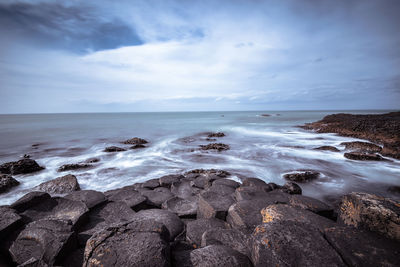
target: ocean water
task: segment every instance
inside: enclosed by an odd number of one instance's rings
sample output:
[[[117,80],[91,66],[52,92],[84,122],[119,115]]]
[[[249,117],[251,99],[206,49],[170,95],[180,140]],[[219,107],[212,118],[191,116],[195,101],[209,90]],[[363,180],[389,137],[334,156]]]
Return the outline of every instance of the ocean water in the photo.
[[[388,111],[254,111],[250,112],[203,112],[135,113],[52,114],[0,115],[0,163],[18,160],[26,153],[47,169],[33,174],[14,176],[21,184],[7,193],[0,194],[0,205],[9,204],[25,194],[41,183],[69,173],[76,175],[82,189],[105,191],[169,174],[179,173],[198,168],[214,168],[227,170],[233,174],[233,178],[254,177],[279,184],[285,184],[282,174],[301,169],[310,169],[318,171],[322,174],[320,178],[307,184],[300,184],[303,190],[303,194],[328,201],[340,195],[354,191],[370,192],[385,196],[396,197],[387,191],[388,186],[400,184],[400,162],[396,160],[381,162],[351,161],[343,157],[344,151],[339,152],[319,151],[312,149],[323,145],[333,145],[343,150],[340,142],[358,140],[330,134],[318,134],[300,129],[295,126],[322,119],[326,115],[339,112],[356,113],[383,113]],[[115,153],[102,152],[105,147],[113,145],[129,148],[119,142],[133,137],[145,138],[150,142],[147,148]],[[231,150],[219,152],[198,150],[199,145],[208,144],[205,132],[223,131],[227,137],[218,138],[218,142],[230,145]],[[100,158],[100,162],[93,164],[93,168],[67,172],[57,172],[57,168],[63,164],[80,162],[92,157]],[[259,116],[264,113],[271,114],[269,117]]]

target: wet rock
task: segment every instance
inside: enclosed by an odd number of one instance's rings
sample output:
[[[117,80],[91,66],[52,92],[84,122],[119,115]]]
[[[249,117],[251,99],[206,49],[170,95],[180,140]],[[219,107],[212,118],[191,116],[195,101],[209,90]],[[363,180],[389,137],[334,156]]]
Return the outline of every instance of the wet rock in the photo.
[[[280,188],[280,190],[289,194],[296,194],[300,195],[302,194],[302,190],[300,186],[295,183],[291,182],[286,182],[283,187]]]
[[[229,247],[221,245],[211,245],[203,248],[196,249],[190,252],[190,259],[193,266],[205,266],[209,267],[216,266],[249,267],[253,267],[248,257],[233,249]]]
[[[223,179],[217,176],[205,176],[201,175],[203,176],[199,176],[192,181],[191,181],[190,185],[195,187],[203,189],[208,188],[212,185],[213,181],[214,181],[217,179]]]
[[[324,238],[322,234],[311,225],[293,221],[277,221],[257,226],[252,235],[253,236],[251,249],[252,251],[252,261],[255,266],[345,266],[339,255],[329,244]]]
[[[138,149],[146,148],[146,146],[141,144],[138,144],[131,146],[129,149],[133,150]]]
[[[146,200],[147,202],[147,197],[144,196],[139,192],[132,187],[128,186],[123,188],[112,190],[105,192],[105,194],[107,197],[109,201],[118,202],[122,202],[126,203],[129,207],[136,211],[138,211],[142,209],[147,207]]]
[[[22,222],[22,218],[16,212],[16,211],[6,206],[0,206],[0,238],[3,238],[8,235],[19,226]]]
[[[196,169],[189,171],[184,174],[185,177],[193,179],[201,175],[206,176],[217,176],[223,178],[230,176],[230,173],[226,171],[222,170],[214,169]]]
[[[78,182],[76,178],[76,176],[70,174],[42,183],[37,186],[37,190],[43,191],[52,194],[64,194],[80,190],[80,187]]]
[[[194,187],[191,186],[191,182],[187,181],[179,181],[181,182],[176,182],[171,185],[171,192],[176,196],[180,198],[186,199],[190,199],[196,196],[200,193],[201,189]]]
[[[324,217],[318,215],[310,211],[284,204],[274,204],[268,206],[261,210],[261,214],[263,218],[262,221],[264,223],[268,223],[282,221],[292,221],[304,223],[309,224],[318,229],[322,231],[326,228],[334,226],[334,222]]]
[[[353,141],[355,142],[343,142],[339,145],[344,145],[347,150],[349,149],[354,150],[365,152],[370,152],[374,153],[378,152],[378,153],[382,151],[382,147],[379,146],[371,143],[358,141]]]
[[[229,226],[223,221],[219,219],[214,218],[204,219],[206,218],[202,218],[200,219],[196,219],[198,220],[188,222],[186,228],[186,237],[189,242],[195,246],[193,247],[199,247],[201,244],[202,235],[208,230],[212,229],[221,228],[225,229]]]
[[[136,137],[129,139],[121,143],[125,144],[136,145],[141,145],[146,144],[149,142],[146,140],[141,138]]]
[[[60,266],[73,267],[82,267],[83,261],[84,252],[84,248],[78,248],[70,252],[68,256],[64,258],[64,259],[60,264]],[[42,267],[40,266],[34,266],[37,267]]]
[[[220,143],[209,143],[211,144],[204,145],[200,145],[201,150],[215,150],[220,151],[229,150],[230,148],[230,146],[226,144]]]
[[[364,193],[358,193],[354,192],[347,195],[343,196],[341,204],[339,209],[338,220],[346,225],[352,226],[378,232],[390,238],[400,240],[400,203],[394,200],[377,196],[375,195]]]
[[[316,150],[329,151],[334,152],[340,152],[340,150],[333,146],[321,146],[313,149]]]
[[[44,261],[40,259],[32,258],[29,259],[29,260],[17,266],[20,267],[48,267],[49,265]]]
[[[159,179],[152,179],[147,181],[142,184],[142,187],[145,188],[153,189],[160,186],[160,182]]]
[[[210,192],[215,192],[221,195],[233,195],[236,189],[230,186],[215,184],[213,184],[205,191]]]
[[[50,199],[51,197],[48,193],[44,192],[34,191],[29,193],[28,193],[19,199],[10,206],[12,208],[18,211],[18,212],[22,212],[30,208],[38,205],[43,202]]]
[[[168,189],[168,191],[153,189],[155,190],[145,191],[144,191],[140,193],[147,198],[146,203],[151,206],[159,208],[161,208],[161,205],[166,201],[174,197],[174,193],[173,195]]]
[[[229,247],[247,256],[252,256],[249,249],[250,245],[250,236],[246,235],[239,231],[235,229],[229,229],[218,228],[214,229],[207,230],[202,236],[202,240],[201,245],[203,247],[211,245],[224,245]]]
[[[335,249],[341,256],[345,263],[349,266],[400,266],[400,243],[397,241],[389,239],[374,233],[350,227],[333,227],[325,230],[325,235],[326,239]]]
[[[67,255],[72,246],[74,248],[75,237],[73,234],[71,225],[64,221],[56,220],[40,220],[28,224],[25,229],[21,232],[16,240],[12,245],[9,251],[14,261],[18,264],[23,264],[32,258],[42,260],[47,264],[51,266],[56,265],[61,259]]]
[[[98,232],[87,241],[85,249],[83,266],[135,266],[139,267],[146,266],[170,266],[170,257],[168,231],[165,226],[154,221],[143,221],[141,222],[135,222],[125,225],[110,227],[102,231]]]
[[[69,171],[74,170],[85,169],[93,167],[91,164],[83,163],[77,163],[75,164],[66,164],[59,167],[57,171],[60,172]]]
[[[159,182],[160,186],[170,188],[173,183],[178,182],[183,179],[184,179],[184,176],[179,174],[175,174],[177,175],[166,175],[159,178]]]
[[[25,158],[18,161],[5,163],[1,165],[0,166],[0,173],[14,175],[31,173],[39,171],[44,169],[43,167],[39,166],[39,164],[34,160]]]
[[[94,158],[90,158],[82,162],[85,163],[90,163],[88,164],[92,163],[96,163],[100,161],[100,159],[98,158],[92,157]]]
[[[229,195],[224,195],[219,193],[215,191],[202,192],[199,196],[198,207],[197,218],[217,218],[225,221],[229,207],[235,202],[233,198]]]
[[[290,173],[283,175],[284,178],[291,181],[296,182],[303,183],[311,181],[316,179],[319,177],[320,173],[315,171],[295,171],[297,172]]]
[[[184,224],[177,215],[167,210],[157,209],[150,209],[148,210],[143,210],[139,212],[135,215],[135,220],[139,219],[140,220],[153,220],[162,224],[165,225],[169,232],[170,240],[171,241],[173,241],[177,235],[178,236],[184,229]]]
[[[240,185],[241,184],[233,180],[229,179],[217,179],[219,180],[214,180],[212,184],[213,185],[221,185],[228,186],[234,188],[238,188]]]
[[[358,152],[350,152],[348,153],[344,153],[344,157],[352,160],[371,161],[380,161],[385,160],[383,157],[377,154],[373,154]]]
[[[307,210],[330,219],[334,219],[334,211],[333,207],[323,202],[313,198],[301,195],[291,195],[289,199],[289,204],[292,206],[301,208]]]
[[[210,133],[206,136],[209,138],[213,138],[217,137],[220,138],[218,137],[223,137],[226,135],[222,132],[213,132],[215,133]]]
[[[185,218],[196,218],[198,206],[198,202],[197,198],[193,197],[192,199],[183,199],[178,197],[174,197],[170,199],[169,199],[162,204],[162,208],[170,211],[176,214],[180,217]]]
[[[58,197],[54,197],[41,202],[36,205],[31,207],[23,212],[22,215],[27,218],[31,221],[35,221],[43,219],[54,220],[63,220],[68,221],[69,219],[73,227],[78,224],[88,210],[85,204],[79,201],[75,201],[64,198]]]
[[[11,188],[16,186],[20,184],[19,182],[10,175],[6,174],[0,174],[0,193],[3,193],[9,191]]]
[[[80,201],[84,203],[88,209],[91,209],[96,206],[107,201],[107,200],[104,194],[100,192],[92,190],[82,190],[80,191],[76,191],[71,193],[66,196],[65,197],[65,198],[76,201]]]
[[[400,194],[400,186],[389,186],[387,189],[387,191],[393,193]]]
[[[267,183],[264,181],[260,179],[256,178],[246,178],[242,180],[242,186],[246,186],[263,187],[268,187]]]
[[[126,149],[120,147],[114,146],[109,146],[111,147],[107,147],[102,151],[105,152],[119,152],[126,151]]]
[[[236,189],[234,194],[235,198],[237,201],[248,200],[259,198],[268,197],[268,193],[265,189],[264,187],[246,186],[241,186]]]

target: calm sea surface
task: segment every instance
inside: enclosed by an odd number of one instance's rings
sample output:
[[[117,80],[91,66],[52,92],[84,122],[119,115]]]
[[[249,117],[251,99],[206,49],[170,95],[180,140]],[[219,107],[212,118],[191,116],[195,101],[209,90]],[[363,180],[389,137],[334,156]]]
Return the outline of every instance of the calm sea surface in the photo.
[[[197,168],[217,168],[230,171],[236,180],[244,176],[257,177],[269,182],[285,184],[282,174],[295,170],[310,169],[321,172],[322,176],[317,180],[308,184],[302,184],[303,194],[326,200],[331,196],[339,195],[353,191],[366,191],[386,196],[397,197],[387,192],[387,186],[400,185],[400,162],[363,162],[347,160],[343,156],[343,152],[316,151],[312,148],[324,145],[333,145],[342,150],[341,142],[355,140],[330,134],[317,134],[300,129],[295,126],[321,119],[325,116],[339,111],[259,111],[257,112],[192,112],[170,113],[115,113],[0,115],[0,163],[17,160],[24,154],[28,154],[46,169],[34,174],[14,176],[22,183],[9,192],[0,195],[0,205],[9,204],[28,192],[39,183],[70,173],[76,175],[82,189],[91,189],[105,191],[168,174],[179,173]],[[223,131],[227,136],[217,140],[231,146],[230,150],[221,152],[197,150],[199,145],[210,143],[202,133],[210,131]],[[150,142],[147,148],[116,153],[107,153],[101,151],[107,146],[115,145],[129,148],[119,142],[134,137],[146,138]],[[90,169],[59,173],[56,169],[63,164],[80,162],[95,156],[101,160]],[[340,111],[350,113],[383,113],[387,111]],[[259,115],[265,113],[271,114],[270,118]]]

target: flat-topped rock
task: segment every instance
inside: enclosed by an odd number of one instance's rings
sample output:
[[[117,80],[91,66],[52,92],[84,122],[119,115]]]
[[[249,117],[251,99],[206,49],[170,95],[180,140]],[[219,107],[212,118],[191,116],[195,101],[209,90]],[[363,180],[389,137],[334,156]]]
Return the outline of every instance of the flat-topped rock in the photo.
[[[105,152],[111,153],[114,152],[122,152],[127,150],[124,148],[119,147],[115,146],[109,146],[111,147],[107,147],[102,151]]]
[[[48,194],[49,193],[37,191],[33,191],[33,192],[28,193],[22,197],[12,204],[9,206],[12,208],[18,211],[18,212],[22,212],[34,206],[36,206],[43,202],[44,202],[52,197]]]
[[[138,137],[134,137],[134,138],[129,139],[121,143],[125,144],[136,145],[141,145],[146,144],[149,142],[146,140]]]
[[[84,203],[87,207],[89,209],[91,209],[96,206],[107,201],[107,200],[104,194],[100,192],[92,190],[79,190],[81,191],[76,191],[69,194],[65,196],[65,198],[76,201],[80,201]]]
[[[382,151],[382,147],[372,143],[358,141],[355,141],[351,142],[343,142],[339,145],[344,145],[345,147],[345,149],[350,150],[348,149],[354,150],[366,152],[371,152],[373,153]]]
[[[235,201],[232,196],[228,195],[221,194],[216,191],[206,191],[199,195],[198,207],[197,218],[217,218],[225,221],[229,208]]]
[[[20,184],[19,182],[10,175],[8,174],[1,174],[0,172],[0,193],[3,193],[9,191],[11,188],[16,186]]]
[[[235,229],[229,229],[218,228],[214,229],[207,230],[202,236],[202,240],[201,245],[203,247],[211,245],[224,245],[229,247],[247,256],[251,256],[250,249],[250,236],[243,233]]]
[[[170,199],[169,199],[162,204],[162,208],[170,211],[176,214],[180,217],[185,218],[196,218],[197,214],[198,206],[198,198],[196,197],[185,199],[183,199],[178,197],[174,197]]]
[[[317,179],[320,175],[320,173],[316,171],[313,171],[309,170],[307,171],[297,171],[283,175],[283,179],[284,178],[290,181],[302,183],[308,182]]]
[[[57,170],[59,172],[69,171],[74,170],[87,169],[93,167],[93,165],[86,163],[74,163],[72,164],[65,164],[59,167]]]
[[[160,186],[170,188],[173,183],[178,182],[186,177],[182,176],[184,175],[179,174],[176,174],[172,175],[166,175],[159,178],[159,182]]]
[[[44,167],[39,166],[39,164],[34,160],[27,158],[23,158],[25,159],[17,160],[19,161],[5,163],[0,165],[0,173],[14,175],[31,173],[39,171],[44,169]]]
[[[193,198],[194,197],[198,195],[201,191],[201,189],[197,188],[192,186],[190,181],[179,181],[181,182],[176,182],[171,185],[171,192],[176,196],[180,198],[187,199]]]
[[[252,264],[248,257],[233,249],[229,247],[221,245],[210,245],[203,248],[196,249],[190,252],[190,260],[193,266],[203,266],[207,267],[216,266],[221,266],[244,267],[252,267]]]
[[[383,157],[378,154],[374,154],[361,152],[347,152],[349,153],[344,153],[344,157],[348,159],[354,160],[367,161],[380,161],[385,160]]]
[[[207,230],[219,228],[228,228],[228,225],[223,221],[219,219],[213,218],[208,218],[210,219],[201,218],[203,219],[199,219],[192,221],[188,222],[186,228],[186,239],[196,247],[199,247],[201,244],[202,236]]]
[[[226,171],[217,169],[195,169],[185,173],[184,176],[188,179],[193,179],[201,175],[206,176],[217,176],[221,178],[225,178],[231,175],[230,174],[230,173]]]
[[[298,207],[303,209],[308,210],[319,215],[332,219],[334,211],[333,207],[319,200],[309,197],[301,195],[291,195],[289,199],[289,203],[291,206]]]
[[[127,186],[119,189],[111,190],[104,193],[107,197],[109,201],[118,202],[122,202],[126,203],[129,207],[136,211],[146,207],[146,205],[147,197],[143,196],[140,192],[136,190],[132,187],[131,186]]]
[[[341,222],[346,225],[352,226],[378,232],[390,238],[400,240],[400,203],[394,200],[377,196],[375,195],[364,193],[358,193],[354,192],[347,195],[343,196],[339,210],[338,219]]]
[[[150,180],[145,181],[147,182],[142,183],[142,187],[145,188],[153,189],[158,187],[160,186],[160,182],[159,179],[152,179]]]
[[[267,197],[269,193],[265,190],[265,187],[245,186],[244,187],[243,185],[237,188],[236,189],[234,195],[237,201],[248,200]]]
[[[80,190],[80,187],[78,182],[76,176],[70,174],[42,183],[36,187],[37,190],[46,192],[52,194],[64,194]]]
[[[222,185],[231,187],[236,188],[238,188],[240,185],[240,183],[235,181],[231,179],[217,179],[212,182],[212,185]]]
[[[161,208],[161,205],[166,201],[174,197],[174,193],[173,195],[168,189],[164,188],[160,189],[156,188],[156,189],[148,191],[144,191],[140,193],[147,198],[146,201],[147,205],[154,207]]]
[[[294,221],[275,221],[268,223],[259,225],[255,229],[252,235],[252,243],[251,247],[252,253],[252,261],[255,266],[342,266],[346,266],[343,262],[339,254],[333,249],[320,232],[310,225]]]
[[[70,248],[74,243],[74,236],[72,230],[72,225],[60,220],[40,220],[28,224],[24,230],[20,233],[15,241],[12,245],[9,250],[14,262],[18,264],[23,264],[32,258],[43,261],[50,266],[54,266],[64,257],[68,254]]]

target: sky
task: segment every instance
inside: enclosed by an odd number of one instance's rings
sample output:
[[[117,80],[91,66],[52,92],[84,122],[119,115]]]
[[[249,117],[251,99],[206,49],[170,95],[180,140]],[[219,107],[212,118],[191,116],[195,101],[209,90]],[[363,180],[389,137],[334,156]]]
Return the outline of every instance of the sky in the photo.
[[[180,0],[124,0],[68,1],[46,0],[0,0],[0,113],[116,112],[254,110],[400,109],[400,0],[216,0],[212,1]]]

